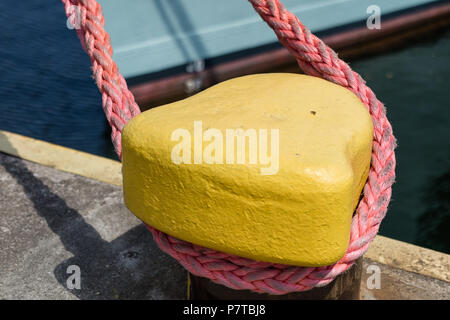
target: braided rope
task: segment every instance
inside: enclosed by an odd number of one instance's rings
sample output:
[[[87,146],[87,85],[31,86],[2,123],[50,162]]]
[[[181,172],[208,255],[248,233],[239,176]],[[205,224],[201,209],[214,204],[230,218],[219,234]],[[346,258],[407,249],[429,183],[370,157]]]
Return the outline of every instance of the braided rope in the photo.
[[[248,0],[262,18],[275,32],[279,40],[293,55],[305,73],[322,78],[345,87],[355,93],[369,110],[374,126],[374,133],[371,166],[363,194],[352,220],[350,242],[346,254],[335,264],[324,267],[300,267],[256,261],[216,251],[174,238],[149,226],[155,240],[160,248],[175,259],[193,274],[208,278],[215,282],[234,289],[247,289],[262,293],[279,294],[302,291],[329,284],[337,276],[351,267],[355,261],[365,253],[370,243],[377,233],[381,222],[385,215],[391,196],[391,187],[395,179],[395,139],[383,105],[376,97],[372,90],[366,86],[365,81],[344,62],[338,58],[337,54],[313,34],[291,13],[277,0]],[[92,62],[94,77],[102,95],[103,107],[107,118],[112,127],[112,140],[117,153],[121,157],[121,130],[127,121],[138,114],[139,110],[130,91],[112,59],[112,50],[109,37],[104,28],[104,21],[100,6],[95,0],[61,0],[65,4],[66,14],[70,17],[70,6],[77,5],[81,13],[80,29],[76,31]]]
[[[112,57],[113,52],[108,33],[104,30],[104,19],[101,7],[95,0],[61,0],[64,4],[66,13],[72,24],[77,26],[77,33],[84,49],[88,54],[91,61],[93,73],[93,77],[102,95],[102,105],[107,119],[112,129],[111,138],[116,152],[121,160],[121,132],[126,123],[132,118],[140,113],[140,110],[134,99],[134,97],[127,87],[126,81],[120,73]]]

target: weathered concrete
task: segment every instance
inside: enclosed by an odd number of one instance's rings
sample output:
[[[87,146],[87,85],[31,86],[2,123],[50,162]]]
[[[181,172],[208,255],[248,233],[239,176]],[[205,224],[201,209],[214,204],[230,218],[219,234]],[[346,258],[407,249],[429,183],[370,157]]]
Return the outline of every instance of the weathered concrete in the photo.
[[[0,299],[183,299],[186,295],[186,272],[171,258],[161,252],[154,243],[150,232],[123,205],[122,188],[39,165],[0,153]],[[78,265],[81,270],[81,289],[69,290],[65,284],[69,276],[66,272],[69,265]]]
[[[421,274],[400,269],[373,261],[369,259],[364,258],[361,286],[361,299],[366,300],[450,300],[450,283],[431,277]],[[369,289],[368,284],[368,278],[374,274],[368,267],[371,265],[378,266],[380,271],[380,289],[375,288]]]
[[[387,265],[407,271],[424,275],[434,278],[442,280],[446,282],[450,282],[450,255],[404,242],[385,237],[377,236],[371,244],[368,251],[366,252],[365,257],[381,264]]]
[[[22,159],[38,163],[45,166],[57,168],[59,170],[76,174],[122,187],[122,166],[120,162],[91,154],[57,145],[6,131],[0,130],[0,152],[15,156]]]

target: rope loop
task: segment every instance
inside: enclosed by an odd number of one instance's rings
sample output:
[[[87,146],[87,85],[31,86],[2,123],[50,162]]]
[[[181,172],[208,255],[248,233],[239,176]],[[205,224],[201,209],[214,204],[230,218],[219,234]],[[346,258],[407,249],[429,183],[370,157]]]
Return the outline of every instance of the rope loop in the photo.
[[[296,59],[299,65],[306,74],[322,78],[347,88],[359,97],[370,113],[374,127],[372,156],[369,176],[363,190],[363,196],[352,219],[350,241],[346,254],[335,264],[325,267],[299,267],[255,261],[202,247],[177,239],[149,226],[155,241],[162,250],[174,258],[190,272],[196,275],[208,278],[215,282],[237,290],[247,289],[257,292],[278,295],[307,290],[327,285],[343,272],[349,269],[357,259],[365,253],[370,243],[378,232],[380,224],[386,213],[391,196],[391,187],[395,179],[395,153],[396,141],[384,107],[359,74],[353,71],[348,64],[338,58],[337,54],[321,40],[315,36],[290,12],[277,0],[248,0],[259,15],[274,31],[280,41]],[[95,81],[102,95],[102,103],[105,114],[112,128],[112,141],[117,154],[121,159],[121,132],[127,121],[139,114],[140,110],[112,58],[113,53],[109,36],[104,28],[104,19],[100,5],[94,0],[63,0],[67,17],[71,18],[75,7],[79,10],[80,21],[77,33],[85,50],[90,57]]]

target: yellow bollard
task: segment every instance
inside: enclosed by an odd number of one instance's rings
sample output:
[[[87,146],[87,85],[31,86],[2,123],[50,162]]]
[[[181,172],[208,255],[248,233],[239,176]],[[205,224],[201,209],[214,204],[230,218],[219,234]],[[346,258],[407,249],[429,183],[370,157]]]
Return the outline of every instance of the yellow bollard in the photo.
[[[262,74],[237,78],[224,82],[187,99],[144,112],[129,122],[123,132],[123,170],[125,203],[134,214],[146,223],[170,235],[205,247],[255,260],[301,266],[321,266],[333,264],[343,256],[349,243],[351,216],[357,204],[369,170],[372,144],[372,123],[369,113],[359,99],[349,90],[319,78],[295,74]]]

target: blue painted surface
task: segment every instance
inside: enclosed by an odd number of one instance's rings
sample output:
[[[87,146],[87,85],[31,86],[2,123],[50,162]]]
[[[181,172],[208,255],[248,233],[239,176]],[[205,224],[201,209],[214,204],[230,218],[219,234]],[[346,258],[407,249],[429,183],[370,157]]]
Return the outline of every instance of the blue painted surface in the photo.
[[[191,62],[195,60],[215,57],[276,42],[276,37],[255,12],[247,0],[135,0],[131,1],[115,0],[99,0],[104,12],[107,31],[110,33],[114,50],[114,58],[125,77],[132,77],[159,71]],[[321,31],[355,22],[367,20],[367,8],[374,3],[380,7],[382,16],[396,11],[436,1],[429,0],[352,0],[282,0],[286,7],[301,18],[302,22],[314,32]]]

